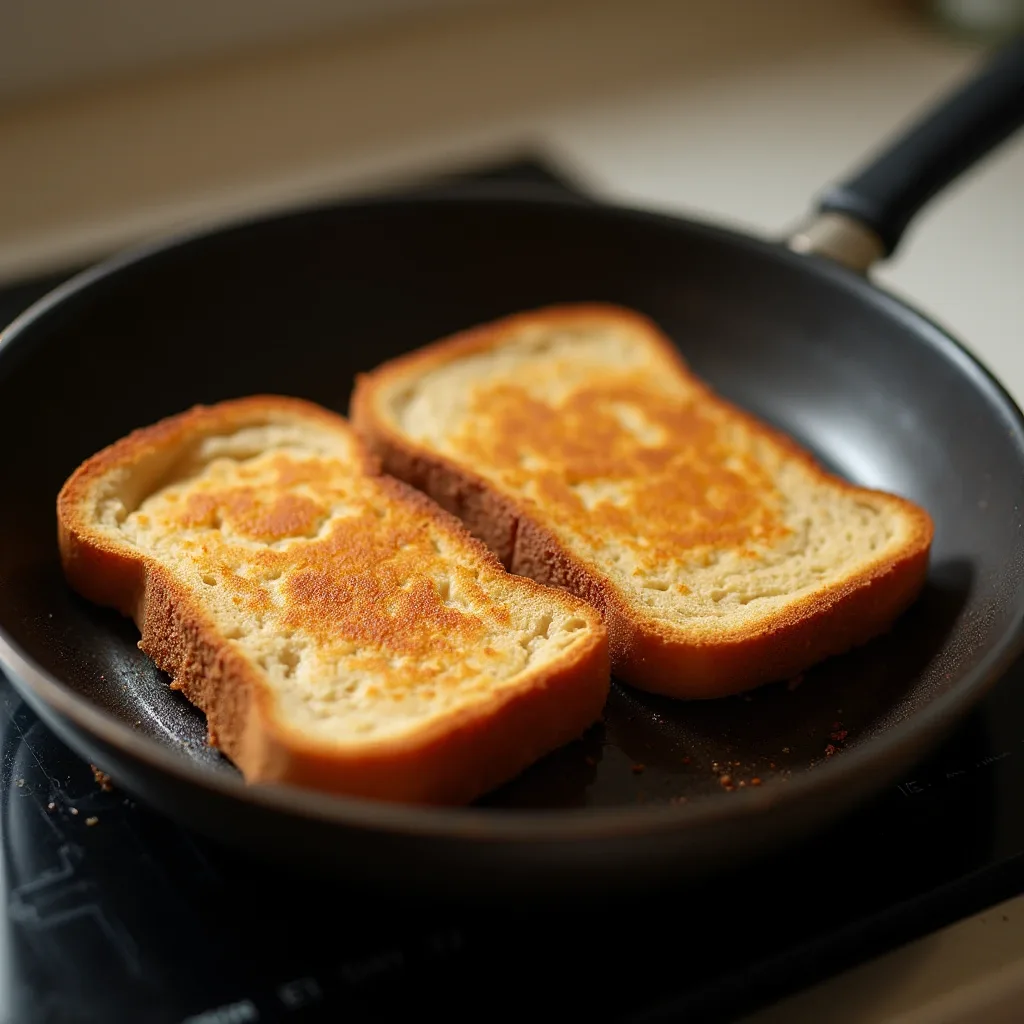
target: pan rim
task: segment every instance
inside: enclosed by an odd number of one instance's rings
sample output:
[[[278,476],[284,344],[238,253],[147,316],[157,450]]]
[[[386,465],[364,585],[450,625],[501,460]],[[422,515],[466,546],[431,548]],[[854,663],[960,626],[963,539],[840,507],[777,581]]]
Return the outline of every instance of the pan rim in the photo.
[[[29,705],[34,702],[24,691],[81,730],[150,768],[184,783],[282,815],[316,820],[327,824],[426,837],[488,841],[584,841],[715,827],[726,821],[772,812],[824,795],[844,775],[867,771],[894,751],[939,734],[976,704],[1024,650],[1024,608],[1020,608],[988,653],[974,669],[915,714],[810,771],[752,789],[682,805],[633,805],[547,810],[427,807],[387,803],[286,786],[251,786],[238,777],[212,772],[142,733],[92,702],[34,661],[0,624],[0,664]],[[38,321],[65,302],[131,266],[224,234],[330,212],[455,206],[538,210],[557,208],[569,215],[601,217],[705,235],[819,276],[913,328],[917,337],[968,376],[1003,417],[1024,452],[1024,413],[994,374],[950,332],[902,298],[838,264],[792,252],[778,243],[706,221],[613,203],[588,204],[559,197],[480,196],[437,193],[404,197],[386,196],[314,203],[205,226],[124,250],[76,274],[38,300],[0,332],[0,368],[6,351]]]

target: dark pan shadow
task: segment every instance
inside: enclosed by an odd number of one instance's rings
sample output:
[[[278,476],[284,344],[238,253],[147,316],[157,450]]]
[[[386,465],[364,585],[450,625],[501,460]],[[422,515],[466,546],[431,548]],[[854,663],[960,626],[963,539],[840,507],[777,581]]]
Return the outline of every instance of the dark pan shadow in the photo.
[[[689,800],[725,792],[720,776],[727,775],[736,787],[777,775],[809,771],[888,725],[907,717],[944,689],[956,675],[949,648],[972,586],[971,566],[965,561],[946,561],[934,567],[919,599],[887,634],[854,651],[820,664],[799,679],[771,684],[745,695],[715,701],[683,702],[644,693],[615,681],[601,722],[583,738],[542,760],[485,800],[490,807],[570,807]]]
[[[45,566],[31,565],[16,568],[0,584],[0,612],[9,600],[22,613],[15,639],[39,665],[48,670],[83,701],[104,710],[133,729],[207,768],[235,772],[228,761],[207,743],[205,716],[179,693],[170,689],[170,681],[138,647],[139,633],[133,622],[115,611],[94,606],[70,590],[56,561]]]

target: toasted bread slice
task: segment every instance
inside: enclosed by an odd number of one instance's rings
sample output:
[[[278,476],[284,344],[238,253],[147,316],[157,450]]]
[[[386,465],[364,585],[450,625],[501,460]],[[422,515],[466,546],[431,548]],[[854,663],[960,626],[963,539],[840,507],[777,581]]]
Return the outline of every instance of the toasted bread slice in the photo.
[[[88,460],[68,480],[57,499],[60,550],[67,579],[84,597],[133,617],[142,632],[140,647],[207,716],[210,736],[252,782],[289,783],[385,800],[457,804],[471,801],[577,735],[599,716],[610,685],[606,631],[597,612],[575,597],[507,573],[484,546],[425,496],[384,475],[342,418],[301,400],[256,396],[192,410],[133,433]]]
[[[460,334],[383,365],[358,381],[352,404],[352,421],[391,473],[431,495],[492,548],[511,571],[566,588],[601,609],[609,629],[614,673],[637,687],[676,697],[712,699],[796,674],[885,630],[916,597],[925,578],[933,527],[927,512],[897,497],[852,486],[826,472],[794,442],[719,398],[689,371],[673,346],[646,317],[616,306],[561,306],[517,315]]]

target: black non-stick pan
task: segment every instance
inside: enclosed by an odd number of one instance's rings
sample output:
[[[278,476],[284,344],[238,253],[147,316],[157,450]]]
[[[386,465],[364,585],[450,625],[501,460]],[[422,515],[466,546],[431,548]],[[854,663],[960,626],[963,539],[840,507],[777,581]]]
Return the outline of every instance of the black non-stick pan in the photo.
[[[703,875],[791,843],[843,815],[914,762],[984,694],[1021,650],[1024,633],[1024,421],[1010,397],[960,344],[928,319],[871,284],[862,272],[893,249],[912,214],[947,181],[1010,133],[1024,119],[1024,47],[1011,48],[845,185],[826,192],[817,216],[788,244],[758,240],[703,224],[596,204],[444,194],[319,206],[181,239],[108,261],[51,293],[6,330],[0,350],[0,659],[26,700],[72,748],[113,775],[114,783],[197,830],[365,884],[408,885],[462,895],[606,891]],[[55,540],[55,495],[78,462],[127,431],[192,405],[257,392],[293,393],[345,412],[354,374],[445,334],[512,312],[557,301],[619,302],[652,316],[675,341],[692,367],[722,393],[798,438],[827,465],[860,484],[892,490],[925,505],[937,524],[926,591],[888,636],[805,674],[733,699],[691,704],[658,699],[616,684],[601,723],[472,808],[434,809],[378,804],[289,789],[247,787],[232,766],[206,743],[204,721],[140,652],[133,625],[72,595],[62,579]]]

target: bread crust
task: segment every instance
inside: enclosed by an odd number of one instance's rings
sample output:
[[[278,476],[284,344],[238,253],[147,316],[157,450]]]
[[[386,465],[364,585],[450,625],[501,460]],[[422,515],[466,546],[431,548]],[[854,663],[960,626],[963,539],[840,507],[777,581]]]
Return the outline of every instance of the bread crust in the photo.
[[[509,584],[563,606],[586,621],[589,629],[567,650],[498,693],[390,739],[331,742],[306,735],[277,715],[271,681],[236,647],[223,638],[195,595],[154,558],[100,532],[87,512],[92,489],[109,473],[130,473],[155,452],[171,450],[200,435],[265,420],[268,416],[312,418],[353,437],[345,419],[309,402],[276,396],[255,396],[192,409],[132,433],[87,460],[68,478],[57,499],[58,544],[66,579],[83,597],[132,617],[141,630],[140,647],[207,716],[210,738],[240,769],[248,782],[291,784],[373,799],[428,804],[466,804],[508,779],[551,750],[575,738],[601,714],[609,684],[608,637],[598,615],[584,603],[530,581],[509,579]],[[399,482],[385,478],[381,481],[392,500],[410,505],[457,536],[472,555],[501,569],[495,557],[454,518],[421,494]],[[356,442],[363,472],[379,477],[379,462]]]
[[[514,315],[465,331],[398,358],[357,379],[349,411],[352,424],[387,472],[424,491],[493,549],[509,571],[563,588],[599,609],[608,627],[613,674],[635,687],[676,698],[709,699],[731,695],[795,675],[830,656],[840,654],[886,631],[918,596],[925,582],[934,527],[928,512],[900,497],[858,487],[827,472],[795,441],[714,393],[690,371],[678,351],[649,318],[619,306],[590,303],[553,306]],[[605,576],[566,547],[516,499],[495,489],[478,473],[404,436],[379,409],[381,392],[398,379],[407,379],[459,358],[493,348],[527,324],[574,325],[588,319],[639,329],[664,353],[708,403],[715,404],[801,461],[821,482],[852,495],[869,496],[898,510],[910,524],[907,541],[897,555],[791,603],[771,618],[735,627],[681,628],[644,614]]]

